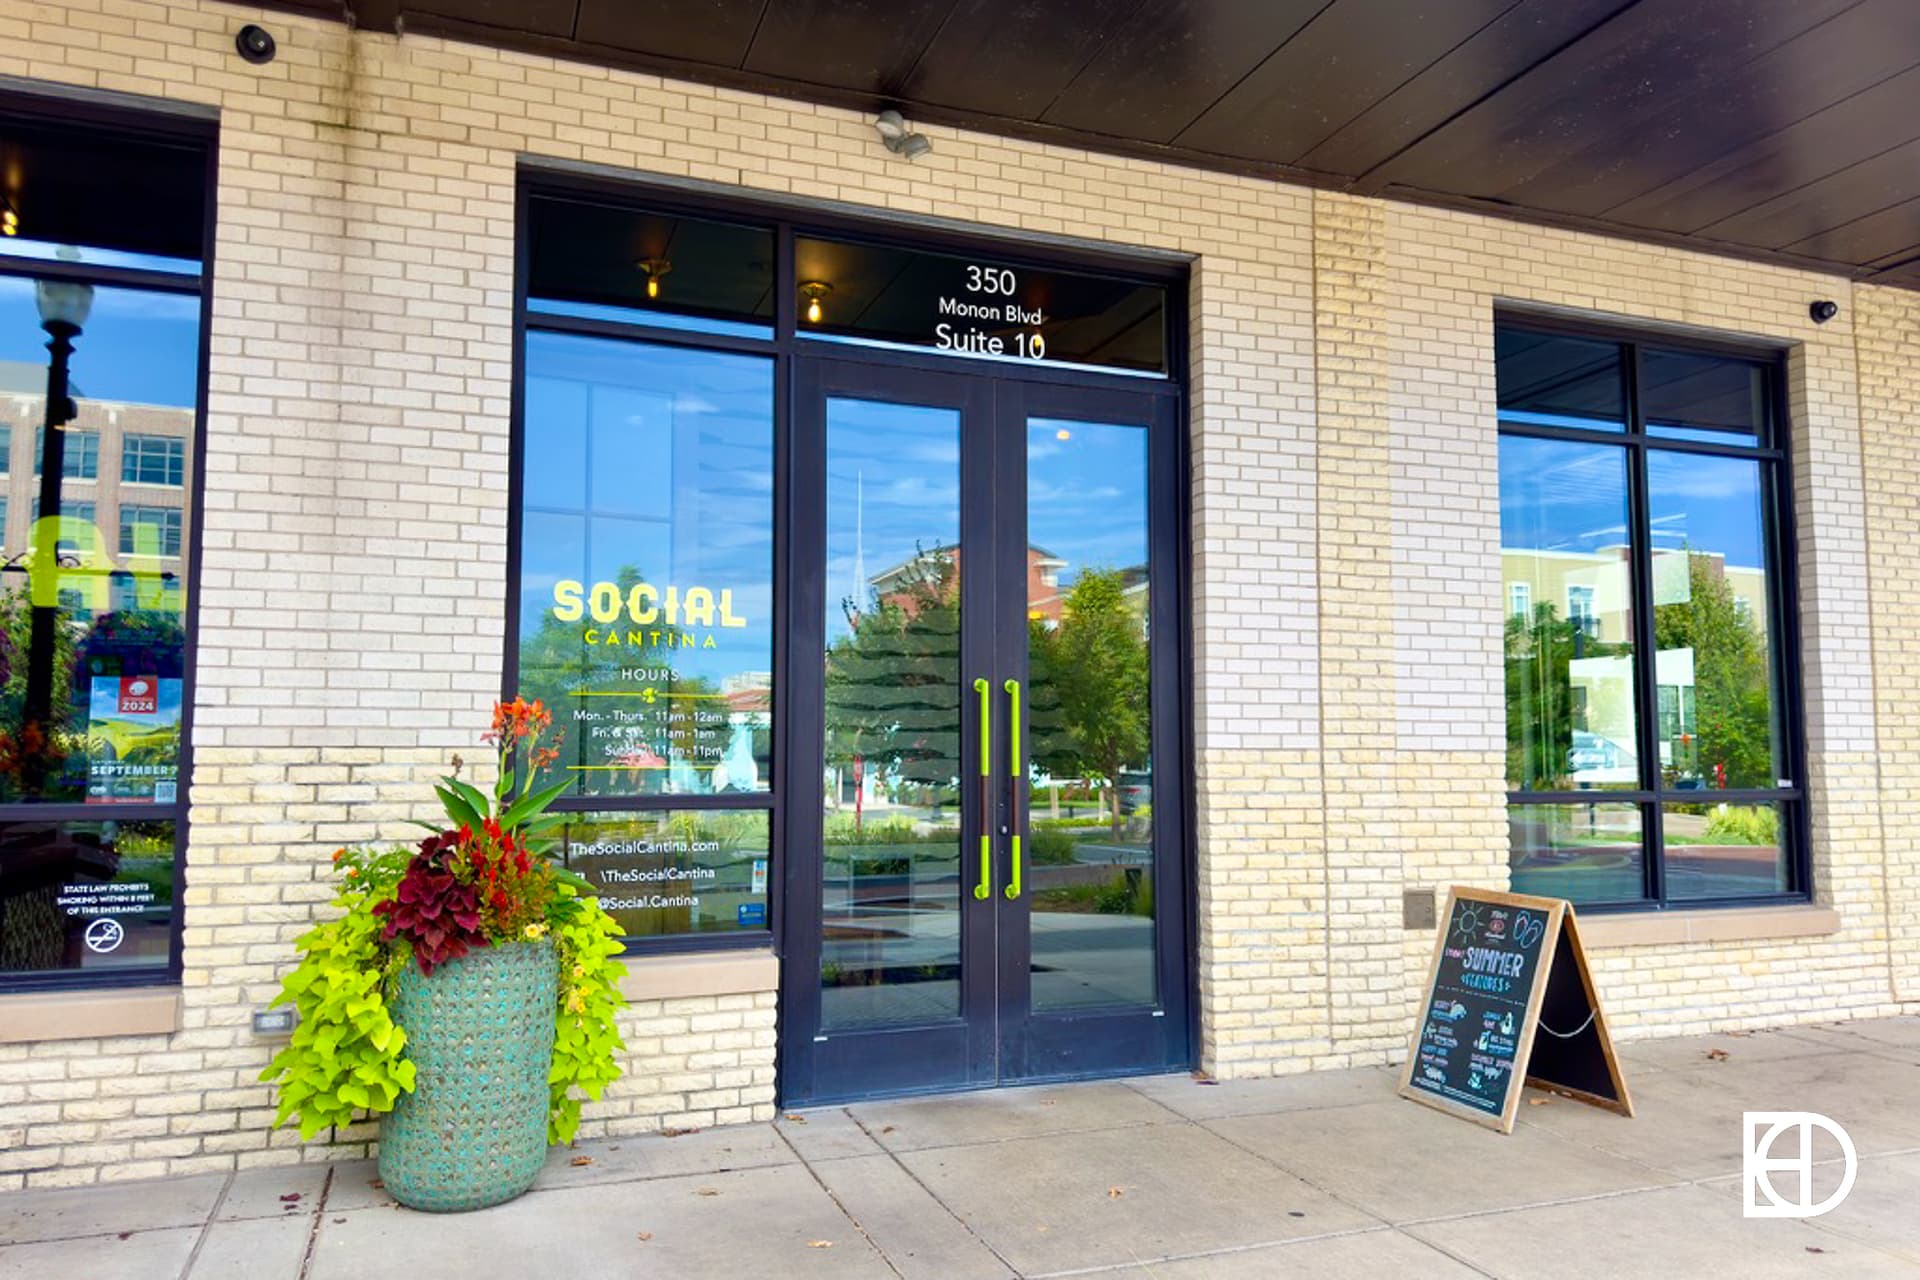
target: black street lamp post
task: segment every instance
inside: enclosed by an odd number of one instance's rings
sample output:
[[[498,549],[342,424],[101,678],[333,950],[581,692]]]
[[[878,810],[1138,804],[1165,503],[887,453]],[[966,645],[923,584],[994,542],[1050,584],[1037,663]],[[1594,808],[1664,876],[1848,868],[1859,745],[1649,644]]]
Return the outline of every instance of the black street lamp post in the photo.
[[[77,415],[70,396],[69,364],[75,343],[90,313],[94,291],[92,285],[54,280],[36,281],[36,300],[50,355],[41,448],[39,502],[32,538],[33,568],[29,575],[32,602],[27,684],[24,692],[22,726],[38,725],[50,744],[56,639],[60,610],[57,594],[59,531],[64,465],[65,426]]]

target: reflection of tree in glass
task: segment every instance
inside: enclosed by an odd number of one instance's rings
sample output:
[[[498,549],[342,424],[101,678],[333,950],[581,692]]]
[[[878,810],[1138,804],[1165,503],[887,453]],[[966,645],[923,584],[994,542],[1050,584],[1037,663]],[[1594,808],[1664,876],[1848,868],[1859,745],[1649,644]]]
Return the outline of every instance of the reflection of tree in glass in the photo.
[[[85,797],[84,741],[87,721],[87,709],[74,706],[73,673],[77,629],[64,621],[53,629],[55,644],[50,705],[57,710],[53,726],[23,725],[33,612],[26,590],[0,592],[0,670],[4,670],[4,683],[0,683],[0,800],[37,799],[78,801]]]
[[[1631,644],[1599,642],[1580,621],[1559,619],[1553,604],[1537,604],[1530,619],[1517,615],[1508,618],[1505,631],[1505,671],[1507,722],[1507,779],[1515,789],[1569,790],[1575,705],[1569,667],[1572,660],[1631,655]]]
[[[1127,600],[1125,574],[1091,569],[1081,572],[1066,597],[1058,625],[1050,628],[1042,618],[1029,621],[1030,759],[1040,769],[1057,777],[1097,775],[1108,794],[1113,838],[1120,838],[1121,820],[1117,784],[1121,770],[1144,761],[1149,747],[1148,648],[1141,617]]]
[[[657,793],[670,789],[667,765],[674,758],[702,762],[690,749],[694,741],[694,708],[716,706],[717,685],[703,677],[676,676],[674,680],[638,683],[620,674],[628,668],[670,666],[676,649],[665,643],[624,644],[629,635],[658,633],[663,638],[677,630],[662,623],[634,626],[624,613],[601,631],[617,630],[623,643],[617,646],[589,645],[585,638],[590,622],[562,622],[546,609],[535,632],[521,638],[517,694],[545,702],[555,717],[562,755],[542,773],[535,786],[550,786],[569,777],[568,765],[589,766],[572,771],[579,784],[574,795]],[[590,739],[589,728],[615,722],[620,715],[642,716],[624,748],[608,759],[601,740]],[[636,566],[624,565],[613,578],[623,599],[645,579]],[[582,698],[581,692],[641,691],[656,688],[656,697]],[[670,721],[669,709],[679,707],[683,718]],[[599,719],[575,719],[577,713]]]
[[[864,612],[851,599],[843,604],[850,628],[826,653],[826,752],[828,764],[851,769],[858,778],[874,768],[893,786],[924,784],[941,790],[953,786],[958,774],[960,647],[957,567],[950,552],[917,550],[915,557]]]
[[[1691,649],[1698,725],[1697,771],[1707,787],[1746,788],[1773,787],[1775,779],[1772,745],[1771,686],[1765,639],[1751,618],[1742,614],[1718,557],[1688,551],[1688,600],[1654,607],[1656,647],[1662,652]]]

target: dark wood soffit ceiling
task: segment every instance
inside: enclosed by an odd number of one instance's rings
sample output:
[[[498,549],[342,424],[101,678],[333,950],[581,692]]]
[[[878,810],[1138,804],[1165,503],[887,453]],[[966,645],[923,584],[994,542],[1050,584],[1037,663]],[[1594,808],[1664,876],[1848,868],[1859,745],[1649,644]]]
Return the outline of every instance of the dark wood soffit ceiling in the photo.
[[[278,6],[385,30],[424,32],[859,109],[893,106],[918,120],[1583,229],[1920,288],[1920,0],[347,0],[291,0]]]

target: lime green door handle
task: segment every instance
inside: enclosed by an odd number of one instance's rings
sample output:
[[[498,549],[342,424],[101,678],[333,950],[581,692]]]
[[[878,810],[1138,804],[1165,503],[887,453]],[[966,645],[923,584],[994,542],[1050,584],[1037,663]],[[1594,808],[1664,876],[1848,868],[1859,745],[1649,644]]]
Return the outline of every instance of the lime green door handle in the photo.
[[[1009,768],[1012,781],[1010,815],[1011,849],[1011,879],[1004,891],[1007,900],[1016,900],[1021,896],[1023,883],[1021,791],[1025,778],[1023,747],[1021,732],[1021,687],[1017,680],[1007,679],[1003,687],[1010,696]]]
[[[972,892],[976,900],[987,900],[991,893],[991,813],[990,684],[986,678],[977,678],[973,683],[979,706],[979,752],[980,822],[978,880]]]

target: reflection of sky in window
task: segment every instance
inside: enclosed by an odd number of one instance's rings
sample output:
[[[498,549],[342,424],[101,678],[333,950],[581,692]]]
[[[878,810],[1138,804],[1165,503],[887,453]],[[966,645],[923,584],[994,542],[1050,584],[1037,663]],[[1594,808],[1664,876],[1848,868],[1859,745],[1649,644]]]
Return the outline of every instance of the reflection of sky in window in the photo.
[[[1589,553],[1626,544],[1625,449],[1506,435],[1500,442],[1500,477],[1503,547],[1510,550]],[[1697,552],[1724,555],[1729,566],[1761,567],[1764,541],[1760,516],[1758,464],[1750,460],[1655,451],[1648,453],[1653,550],[1689,548]]]
[[[1035,418],[1028,423],[1028,541],[1064,562],[1058,584],[1066,591],[1085,569],[1120,570],[1142,567],[1147,563],[1147,433],[1143,427]]]
[[[1759,493],[1759,463],[1746,459],[1685,454],[1654,450],[1649,452],[1649,494],[1654,550],[1692,549],[1724,555],[1729,566],[1761,567],[1765,564]]]
[[[959,535],[959,413],[952,409],[839,398],[829,400],[827,414],[827,494],[826,637],[829,644],[847,632],[847,602],[859,610],[872,605],[871,581],[927,552],[955,545]]]
[[[683,676],[713,678],[770,668],[772,624],[772,364],[767,358],[535,332],[528,335],[521,589],[522,635],[532,637],[552,606],[556,581],[615,581],[629,568],[652,585],[732,591],[733,612],[747,627],[714,631],[719,647],[672,649],[670,659]]]
[[[100,286],[95,292],[90,316],[75,346],[70,368],[75,399],[183,407],[195,405],[198,378],[199,302],[197,295],[160,293]],[[40,325],[32,278],[0,275],[0,393],[44,394],[48,336]]]

